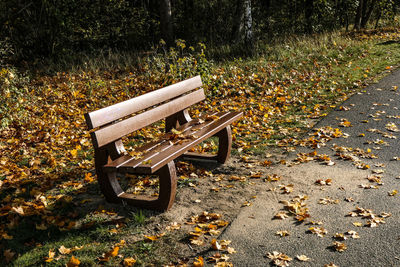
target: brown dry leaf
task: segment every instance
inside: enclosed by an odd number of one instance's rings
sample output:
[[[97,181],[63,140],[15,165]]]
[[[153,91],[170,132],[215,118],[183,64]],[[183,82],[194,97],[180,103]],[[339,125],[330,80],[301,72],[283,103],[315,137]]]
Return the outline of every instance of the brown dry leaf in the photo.
[[[190,242],[191,244],[199,246],[203,246],[205,244],[203,240],[199,239],[191,239]]]
[[[75,267],[80,265],[80,260],[77,258],[73,256],[72,256],[67,264],[67,267]]]
[[[346,244],[345,244],[341,242],[335,241],[333,244],[334,249],[339,252],[342,252],[346,250],[347,248]]]
[[[181,224],[180,224],[176,222],[172,222],[171,224],[166,227],[166,230],[170,231],[177,230],[181,228]]]
[[[281,253],[277,251],[274,251],[271,253],[268,252],[267,257],[272,260],[273,260],[273,264],[277,266],[289,266],[289,262],[292,261],[292,258],[283,253]]]
[[[332,185],[332,179],[329,178],[325,180],[321,179],[319,179],[315,181],[315,184],[322,185]]]
[[[24,216],[22,215],[26,215],[25,214],[24,210],[22,206],[18,206],[20,207],[13,207],[12,210],[13,211],[18,214]]]
[[[394,190],[388,192],[388,195],[391,196],[395,196],[398,192],[398,191],[394,189]]]
[[[398,132],[400,131],[396,125],[397,124],[390,122],[392,123],[387,123],[385,127],[387,130],[394,132]]]
[[[287,194],[291,194],[289,193],[293,192],[294,185],[293,184],[290,184],[286,185],[280,185],[280,190],[284,191],[281,193]]]
[[[234,266],[233,263],[224,261],[219,261],[221,262],[217,262],[214,266],[215,267],[232,267]]]
[[[222,248],[222,247],[216,239],[214,239],[216,238],[212,239],[211,244],[212,248],[215,250],[221,250]]]
[[[296,258],[297,260],[305,262],[305,261],[309,261],[312,260],[305,255],[297,255]]]
[[[104,262],[106,262],[110,260],[110,257],[116,257],[118,254],[120,247],[116,246],[114,247],[113,248],[113,249],[103,254],[103,256],[99,258],[99,261]]]
[[[353,230],[349,230],[351,231],[348,231],[345,233],[351,236],[351,238],[356,239],[360,238],[359,234],[355,231]]]
[[[278,181],[282,178],[276,174],[271,174],[273,175],[267,175],[267,179],[266,177],[265,181],[274,182]]]
[[[323,205],[334,204],[338,204],[340,202],[339,199],[332,199],[329,197],[324,198],[320,199],[318,203]]]
[[[251,206],[252,204],[252,203],[248,201],[244,201],[246,202],[242,203],[241,207]]]
[[[327,233],[327,230],[323,227],[311,227],[307,230],[310,232],[314,234],[315,234],[320,237],[324,237]]]
[[[66,248],[66,247],[62,245],[58,250],[62,255],[66,255],[71,253],[72,251],[72,249],[68,248]]]
[[[338,266],[333,263],[328,263],[330,264],[325,264],[324,267],[340,267]]]
[[[6,263],[10,262],[15,255],[15,252],[11,251],[10,249],[6,249],[5,251],[4,249],[3,255],[5,259]],[[50,257],[50,253],[49,251],[49,255]],[[54,258],[54,255],[53,256]]]
[[[282,211],[278,212],[274,217],[274,219],[281,219],[281,220],[285,219],[289,217],[286,212]]]
[[[229,247],[225,250],[230,254],[233,254],[238,252],[234,249],[235,248]]]
[[[136,264],[136,259],[135,259],[131,257],[127,257],[129,258],[125,258],[123,261],[123,266],[126,267],[130,267],[134,266],[135,262]]]
[[[347,238],[344,234],[340,233],[336,233],[334,236],[335,239],[340,240],[346,240]]]
[[[278,231],[277,230],[276,235],[278,235],[282,237],[290,235],[289,234],[289,232],[285,230],[280,230],[282,231]]]

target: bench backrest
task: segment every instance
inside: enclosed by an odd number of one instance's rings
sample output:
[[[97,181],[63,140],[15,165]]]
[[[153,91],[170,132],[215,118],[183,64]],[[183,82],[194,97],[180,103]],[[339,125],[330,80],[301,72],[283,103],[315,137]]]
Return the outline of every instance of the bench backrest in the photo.
[[[91,133],[92,138],[95,148],[101,147],[117,140],[124,136],[185,109],[205,99],[204,89],[196,89],[202,86],[200,75],[190,79],[159,89],[114,105],[85,114],[85,118],[89,129],[100,128]],[[145,110],[146,111],[133,116],[137,112]]]

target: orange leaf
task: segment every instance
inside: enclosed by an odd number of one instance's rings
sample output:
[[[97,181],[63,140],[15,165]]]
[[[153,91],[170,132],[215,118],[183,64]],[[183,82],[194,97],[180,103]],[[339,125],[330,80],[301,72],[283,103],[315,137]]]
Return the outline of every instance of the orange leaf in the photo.
[[[117,246],[113,248],[110,252],[110,256],[115,257],[117,256],[119,251],[119,247]]]
[[[204,265],[204,261],[203,257],[199,256],[198,259],[197,257],[193,263],[193,266],[196,267],[203,267]]]
[[[80,263],[79,259],[74,257],[73,255],[67,264],[67,267],[75,267],[80,265]]]

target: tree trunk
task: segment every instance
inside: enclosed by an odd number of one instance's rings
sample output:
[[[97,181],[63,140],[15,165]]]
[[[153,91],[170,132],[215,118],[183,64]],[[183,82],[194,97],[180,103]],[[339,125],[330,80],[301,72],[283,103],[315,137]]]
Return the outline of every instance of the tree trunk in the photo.
[[[171,1],[169,0],[161,0],[160,3],[160,21],[161,35],[168,47],[173,45],[173,29],[172,18]]]
[[[359,5],[358,3],[357,11],[354,24],[354,30],[360,30],[361,26],[362,11],[363,9],[364,0],[359,0]]]
[[[372,0],[370,3],[367,1],[365,1],[363,11],[361,22],[361,25],[360,25],[362,29],[366,28],[366,26],[369,20],[373,10],[375,6],[376,1],[374,0]],[[368,2],[369,3],[369,7],[368,4]],[[368,9],[367,7],[368,6]]]
[[[251,1],[252,0],[244,0],[244,7],[243,26],[244,24],[243,31],[243,35],[244,40],[243,40],[246,47],[247,48],[249,49],[251,54],[253,53],[254,45],[253,37],[252,20]]]
[[[235,42],[243,46],[245,54],[252,55],[254,51],[254,43],[253,36],[252,21],[251,0],[237,0],[236,12],[235,13],[236,18],[235,23],[232,28],[232,36],[234,36]]]

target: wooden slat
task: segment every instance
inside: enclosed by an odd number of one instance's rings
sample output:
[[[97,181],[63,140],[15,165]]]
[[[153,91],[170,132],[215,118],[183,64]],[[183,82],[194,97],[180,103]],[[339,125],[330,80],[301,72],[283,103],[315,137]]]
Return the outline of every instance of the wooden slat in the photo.
[[[175,99],[167,103],[161,105],[153,109],[144,112],[135,116],[100,129],[96,131],[91,133],[95,146],[101,147],[118,139],[126,135],[151,124],[159,120],[169,116],[179,111],[187,108],[197,103],[205,98],[204,92],[203,88],[193,92]]]
[[[243,116],[242,112],[228,112],[222,116],[218,120],[214,121],[207,126],[202,128],[198,131],[193,134],[199,138],[185,140],[183,143],[174,145],[170,148],[154,154],[151,158],[151,164],[141,164],[137,165],[137,161],[134,166],[133,162],[129,162],[121,166],[120,165],[120,170],[129,172],[132,168],[136,168],[134,172],[142,173],[146,173],[150,174],[155,172],[167,163],[183,154],[187,151],[192,147],[200,143],[206,139],[214,135],[231,123]]]
[[[112,171],[122,166],[123,165],[128,164],[133,168],[139,165],[155,156],[159,153],[171,147],[171,144],[167,141],[171,135],[171,133],[167,133],[159,140],[148,143],[140,147],[135,148],[135,152],[142,152],[141,159],[136,159],[128,155],[124,155],[111,162],[104,166],[105,171]],[[205,127],[212,123],[212,121],[201,124],[198,124],[199,120],[195,119],[183,125],[176,130],[180,131],[185,136],[190,134],[194,131],[200,128]],[[215,113],[211,114],[219,117],[227,113],[223,112]]]
[[[154,91],[145,94],[117,104],[85,114],[86,121],[89,129],[91,129],[102,126],[119,119],[139,111],[171,99],[202,86],[200,75],[192,78]]]

